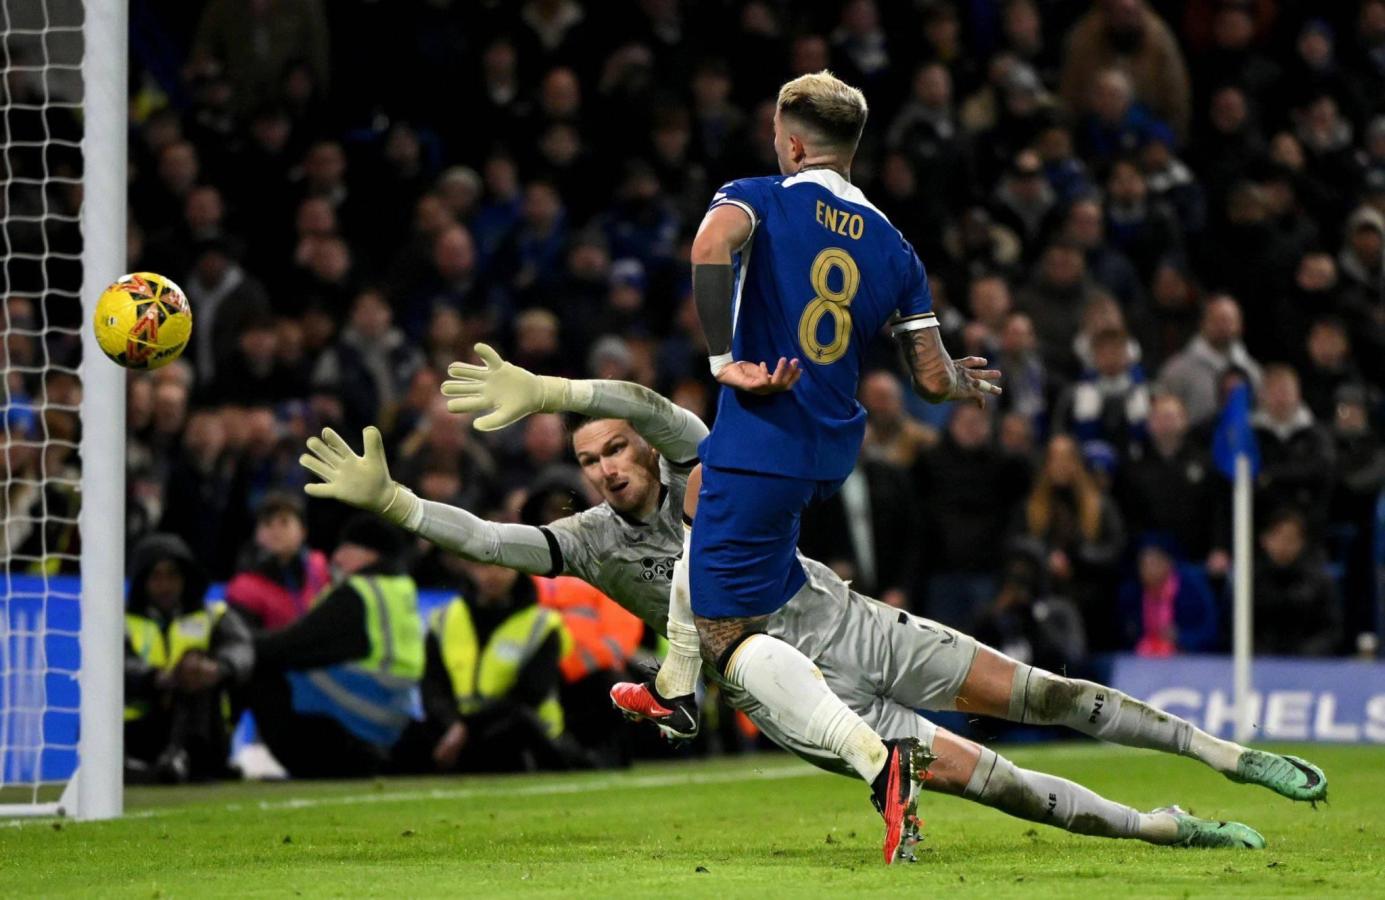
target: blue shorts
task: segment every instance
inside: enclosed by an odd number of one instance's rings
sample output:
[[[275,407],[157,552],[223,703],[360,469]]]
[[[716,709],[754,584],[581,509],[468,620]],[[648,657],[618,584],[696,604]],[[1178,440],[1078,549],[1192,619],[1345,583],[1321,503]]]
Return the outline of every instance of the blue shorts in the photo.
[[[806,576],[796,556],[802,511],[808,504],[835,494],[844,479],[821,481],[703,466],[702,485],[692,535],[689,568],[692,609],[696,615],[711,618],[766,616],[783,606],[805,584]]]

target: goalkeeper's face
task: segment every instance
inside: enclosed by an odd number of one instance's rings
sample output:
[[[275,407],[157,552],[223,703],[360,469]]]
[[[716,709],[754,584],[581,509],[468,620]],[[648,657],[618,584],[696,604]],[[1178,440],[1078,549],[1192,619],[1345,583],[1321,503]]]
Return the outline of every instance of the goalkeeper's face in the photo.
[[[617,512],[645,521],[653,513],[659,496],[658,455],[650,446],[626,421],[617,419],[602,419],[585,423],[573,433],[573,449],[586,479]]]

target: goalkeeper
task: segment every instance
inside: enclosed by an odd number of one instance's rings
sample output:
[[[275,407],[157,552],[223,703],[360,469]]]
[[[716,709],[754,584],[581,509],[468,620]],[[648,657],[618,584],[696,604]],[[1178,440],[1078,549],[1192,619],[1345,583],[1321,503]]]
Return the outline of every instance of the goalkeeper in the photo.
[[[1146,814],[1101,797],[1070,781],[1017,767],[993,751],[936,727],[915,709],[962,710],[1033,724],[1063,725],[1111,742],[1191,756],[1236,781],[1260,784],[1294,800],[1324,798],[1327,780],[1319,769],[1295,758],[1279,756],[1225,742],[1107,687],[1064,678],[1017,662],[945,626],[893,609],[856,593],[824,565],[802,559],[809,580],[785,607],[770,617],[769,632],[798,648],[820,668],[829,686],[877,731],[887,738],[917,738],[934,756],[928,788],[972,799],[1016,816],[1086,834],[1189,846],[1261,847],[1264,838],[1245,825],[1196,819],[1173,807]],[[305,487],[312,496],[333,498],[371,511],[465,558],[544,575],[570,574],[590,582],[670,639],[670,654],[649,692],[663,712],[649,711],[669,732],[689,738],[696,730],[696,709],[691,696],[701,662],[685,591],[675,592],[671,618],[669,589],[683,546],[684,501],[705,427],[696,417],[637,384],[541,377],[503,361],[489,346],[476,345],[484,366],[454,364],[444,390],[454,413],[490,412],[474,423],[480,431],[502,428],[534,412],[570,412],[586,418],[572,432],[578,464],[606,502],[541,528],[484,521],[461,509],[420,499],[389,476],[378,430],[365,429],[365,456],[356,455],[334,431],[310,440],[300,462],[323,480]],[[733,695],[759,727],[778,744],[818,765],[841,772],[841,760],[780,727],[746,696]]]

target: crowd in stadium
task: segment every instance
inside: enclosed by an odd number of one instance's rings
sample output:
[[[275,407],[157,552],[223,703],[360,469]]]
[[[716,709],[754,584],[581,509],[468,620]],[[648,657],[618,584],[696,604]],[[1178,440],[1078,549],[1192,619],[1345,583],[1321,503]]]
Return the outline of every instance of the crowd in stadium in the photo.
[[[1259,464],[1255,480],[1255,645],[1257,653],[1334,655],[1374,651],[1377,503],[1385,476],[1380,390],[1385,366],[1385,0],[929,0],[803,4],[766,0],[381,4],[359,0],[225,0],[180,4],[133,2],[128,269],[163,272],[185,288],[197,323],[184,361],[128,380],[128,538],[132,547],[155,531],[176,535],[210,580],[256,584],[298,599],[270,613],[243,600],[252,631],[287,625],[329,576],[325,560],[351,510],[298,496],[309,475],[296,463],[306,438],[330,424],[355,444],[364,425],[381,427],[397,479],[421,494],[508,522],[592,503],[557,415],[537,415],[508,430],[482,435],[446,410],[438,389],[447,367],[484,339],[533,372],[639,381],[711,421],[716,399],[691,298],[687,248],[708,201],[725,180],[774,173],[773,95],[784,78],[828,68],[865,92],[872,109],[852,178],[920,252],[952,355],[983,355],[1004,373],[1004,395],[985,409],[931,407],[911,396],[883,336],[860,388],[870,425],[858,469],[839,496],[806,517],[801,546],[883,600],[968,630],[1007,653],[1052,670],[1111,649],[1156,656],[1227,649],[1232,494],[1211,449],[1221,409],[1242,383],[1252,390]],[[405,550],[418,585],[485,593],[453,558],[422,545]],[[6,456],[11,472],[73,466],[70,449]],[[63,339],[9,336],[10,360],[60,353]],[[16,368],[9,390],[54,397],[77,389],[55,377],[42,387]],[[72,497],[20,487],[11,504],[71,509]],[[8,323],[55,318],[32,299],[10,297]],[[44,534],[5,530],[8,548],[69,538],[51,523]],[[56,414],[10,424],[58,434],[75,426]]]

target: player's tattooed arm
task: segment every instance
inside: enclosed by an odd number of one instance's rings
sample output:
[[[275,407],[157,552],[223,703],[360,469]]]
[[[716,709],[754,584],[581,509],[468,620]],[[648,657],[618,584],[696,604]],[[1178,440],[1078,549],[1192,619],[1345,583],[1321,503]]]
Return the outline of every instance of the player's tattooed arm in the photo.
[[[986,368],[987,360],[980,357],[970,357],[954,360],[949,357],[936,326],[900,332],[896,336],[905,364],[911,375],[916,393],[930,402],[939,403],[958,400],[973,402],[984,408],[987,395],[1002,393],[998,383],[1000,371]]]
[[[708,618],[694,616],[699,635],[701,651],[704,661],[718,671],[723,671],[728,651],[734,649],[745,637],[765,631],[768,616],[717,618]]]

